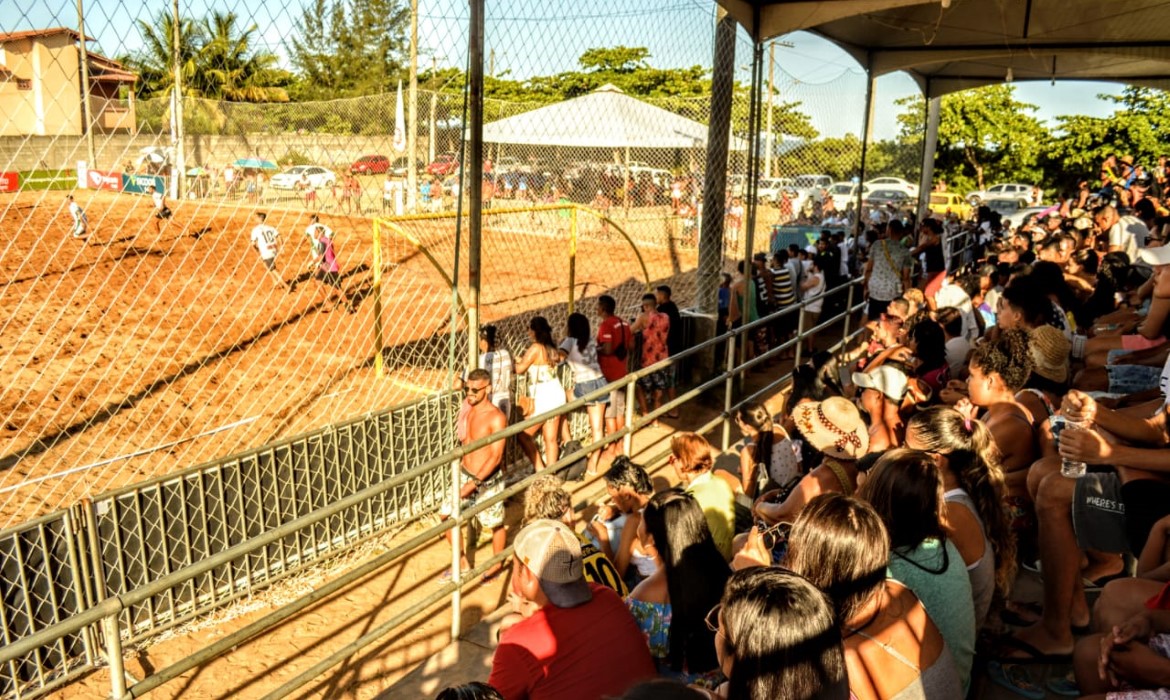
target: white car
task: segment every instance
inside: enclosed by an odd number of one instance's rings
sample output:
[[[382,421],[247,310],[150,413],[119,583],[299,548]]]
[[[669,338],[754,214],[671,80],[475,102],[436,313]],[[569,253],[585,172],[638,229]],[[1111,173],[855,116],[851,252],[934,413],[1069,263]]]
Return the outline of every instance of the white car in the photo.
[[[775,203],[779,200],[781,191],[787,190],[791,193],[794,192],[791,179],[787,178],[760,178],[757,190],[757,201],[764,203]]]
[[[331,170],[319,165],[303,165],[293,167],[283,172],[273,176],[269,182],[269,186],[274,189],[292,190],[297,188],[302,180],[302,174],[306,177],[311,185],[315,188],[332,187],[337,177]]]
[[[828,188],[832,183],[832,179],[829,175],[809,174],[804,174],[795,176],[793,183],[794,189],[814,196],[819,202],[821,189]]]
[[[893,177],[879,177],[865,183],[866,188],[870,190],[891,190],[902,191],[912,198],[916,198],[919,193],[919,186],[904,179]]]
[[[977,206],[988,200],[997,199],[1020,199],[1031,200],[1032,185],[1016,183],[1004,183],[994,185],[986,190],[967,193],[966,198],[972,205]]]
[[[839,211],[844,211],[851,203],[855,208],[858,203],[858,185],[851,182],[842,181],[833,184],[829,189],[829,195],[833,202],[834,208]],[[862,187],[862,197],[867,196],[871,190],[870,186],[866,185]]]

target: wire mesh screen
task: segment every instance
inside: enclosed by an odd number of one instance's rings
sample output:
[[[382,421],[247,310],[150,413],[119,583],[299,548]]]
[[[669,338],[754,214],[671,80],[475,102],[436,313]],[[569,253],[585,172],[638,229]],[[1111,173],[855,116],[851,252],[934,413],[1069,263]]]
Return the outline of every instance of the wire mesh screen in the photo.
[[[468,237],[464,218],[472,189],[484,200],[482,320],[498,324],[509,348],[523,350],[528,318],[545,314],[561,338],[570,304],[596,322],[595,299],[604,293],[617,297],[619,315],[632,315],[647,287],[669,284],[679,305],[714,314],[720,278],[745,256],[750,225],[753,251],[768,250],[785,236],[806,237],[853,215],[848,207],[880,177],[917,180],[920,137],[879,137],[869,145],[864,183],[860,183],[865,79],[848,65],[817,82],[798,79],[786,68],[800,53],[783,45],[755,50],[742,31],[722,25],[714,2],[644,4],[611,0],[566,10],[527,0],[486,8],[484,172],[468,174],[465,148],[468,15],[466,3],[444,0],[413,7],[404,0],[241,2],[186,0],[150,7],[118,0],[35,0],[0,16],[0,255],[7,302],[0,331],[0,354],[12,377],[0,394],[0,526],[18,523],[91,495],[127,486],[449,387],[467,358]],[[375,340],[374,272],[382,275],[383,338]],[[760,187],[748,192],[748,165],[761,171]],[[715,118],[726,118],[726,135],[708,133]],[[893,181],[890,191],[910,191],[910,182]],[[878,90],[878,111],[894,104]],[[760,94],[753,104],[752,63]]]

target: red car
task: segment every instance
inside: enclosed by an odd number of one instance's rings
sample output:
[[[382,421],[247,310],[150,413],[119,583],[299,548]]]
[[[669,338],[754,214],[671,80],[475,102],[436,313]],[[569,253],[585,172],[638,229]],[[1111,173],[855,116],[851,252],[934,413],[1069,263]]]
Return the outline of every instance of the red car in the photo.
[[[434,162],[430,163],[426,169],[427,174],[443,177],[457,172],[461,167],[455,154],[451,153],[445,153],[437,156]]]
[[[390,167],[390,162],[387,157],[379,155],[367,155],[359,158],[349,168],[350,173],[356,175],[383,174],[389,171]]]

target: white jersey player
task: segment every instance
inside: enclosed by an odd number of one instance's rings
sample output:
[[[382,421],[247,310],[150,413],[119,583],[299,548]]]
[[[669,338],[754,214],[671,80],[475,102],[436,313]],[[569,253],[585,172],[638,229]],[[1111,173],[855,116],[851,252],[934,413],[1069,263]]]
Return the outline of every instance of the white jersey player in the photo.
[[[266,223],[266,212],[256,212],[257,225],[253,228],[250,236],[252,244],[256,248],[267,271],[277,280],[280,285],[292,292],[292,285],[285,282],[276,269],[275,264],[276,255],[279,251],[279,231]]]

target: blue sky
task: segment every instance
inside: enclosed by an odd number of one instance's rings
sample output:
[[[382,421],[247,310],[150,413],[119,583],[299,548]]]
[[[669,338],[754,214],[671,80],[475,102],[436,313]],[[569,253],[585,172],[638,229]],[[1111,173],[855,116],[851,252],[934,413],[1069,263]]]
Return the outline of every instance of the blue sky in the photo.
[[[495,50],[495,72],[519,78],[576,69],[578,56],[588,48],[617,45],[649,47],[652,66],[673,67],[711,64],[714,4],[708,0],[592,0],[587,4],[556,0],[495,0],[487,3],[486,40],[488,50]],[[784,37],[793,47],[777,47],[775,83],[782,99],[799,101],[824,135],[859,134],[864,103],[864,75],[859,65],[834,45],[806,32]],[[464,66],[466,59],[467,2],[463,0],[420,0],[420,62]],[[284,57],[286,38],[294,33],[305,0],[180,0],[184,15],[201,17],[211,9],[230,10],[256,23],[262,44]],[[134,21],[170,4],[140,4],[133,0],[85,0],[87,30],[107,56],[138,49],[140,42]],[[1017,95],[1022,101],[1037,105],[1039,118],[1051,121],[1058,115],[1079,113],[1100,116],[1110,113],[1111,105],[1095,98],[1098,93],[1119,93],[1120,85],[1104,83],[1036,83],[1017,83]],[[14,3],[16,11],[0,15],[0,31],[62,25],[76,26],[75,0],[0,0],[0,4]],[[897,99],[917,92],[912,79],[897,73],[877,80],[875,132],[879,139],[896,134]],[[739,80],[748,81],[752,46],[742,31],[735,56]]]

